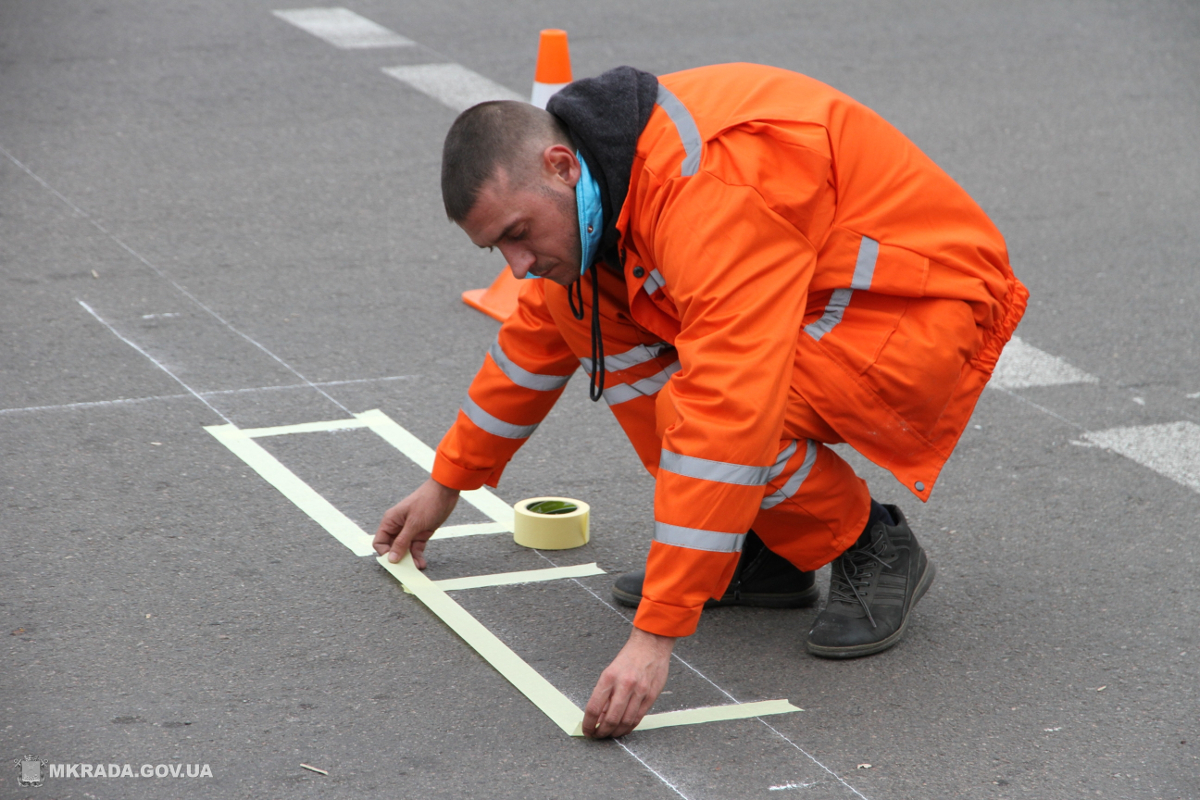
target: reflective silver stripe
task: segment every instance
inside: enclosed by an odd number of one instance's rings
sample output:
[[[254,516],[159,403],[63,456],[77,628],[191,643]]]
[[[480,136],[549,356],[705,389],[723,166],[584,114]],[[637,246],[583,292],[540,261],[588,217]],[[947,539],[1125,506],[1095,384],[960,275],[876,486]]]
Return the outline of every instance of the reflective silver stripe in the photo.
[[[657,357],[671,346],[664,342],[650,345],[639,345],[627,351],[613,355],[606,355],[604,359],[604,366],[607,371],[615,371],[629,368],[649,361]],[[589,374],[593,371],[593,363],[591,358],[580,358],[580,362]]]
[[[543,375],[527,371],[508,358],[497,339],[489,348],[488,353],[496,364],[513,383],[524,388],[539,391],[552,391],[561,388],[570,380],[570,376]]]
[[[656,102],[666,113],[675,125],[686,153],[686,157],[681,167],[681,176],[693,175],[698,171],[701,155],[701,137],[693,117],[677,97],[660,83],[658,87]]]
[[[812,440],[805,440],[806,453],[804,459],[793,475],[780,489],[764,498],[760,505],[760,509],[770,509],[787,499],[794,496],[808,476],[815,462],[820,445]]]
[[[879,242],[868,237],[864,236],[861,241],[851,285],[851,289],[869,289],[872,281],[879,250]]]
[[[538,424],[521,426],[505,422],[493,416],[478,406],[468,394],[462,402],[461,409],[468,418],[480,428],[487,432],[500,437],[512,439],[523,439],[529,437],[537,428]]]
[[[767,484],[772,466],[759,467],[719,461],[684,455],[663,449],[660,458],[660,469],[686,477],[745,486],[762,486]]]
[[[777,457],[775,464],[771,467],[768,476],[768,482],[775,480],[784,470],[788,462],[797,448],[798,440],[793,440],[790,444],[781,451]]]
[[[643,286],[643,290],[652,295],[656,291],[664,287],[665,282],[661,274],[657,269],[652,269],[647,276]]]
[[[654,540],[662,543],[692,549],[723,553],[734,553],[742,550],[746,534],[737,534],[676,526],[656,521]]]
[[[854,290],[867,290],[871,285],[879,251],[879,242],[864,235],[861,240],[850,289],[838,289],[833,292],[821,318],[804,328],[817,342],[842,320],[846,308],[850,302]]]
[[[626,402],[641,396],[648,396],[656,394],[665,386],[670,376],[679,370],[681,365],[677,361],[661,372],[631,384],[619,384],[605,389],[603,395],[607,404],[611,406]]]
[[[853,294],[853,289],[838,289],[833,292],[821,318],[805,327],[806,332],[818,341],[840,322]]]

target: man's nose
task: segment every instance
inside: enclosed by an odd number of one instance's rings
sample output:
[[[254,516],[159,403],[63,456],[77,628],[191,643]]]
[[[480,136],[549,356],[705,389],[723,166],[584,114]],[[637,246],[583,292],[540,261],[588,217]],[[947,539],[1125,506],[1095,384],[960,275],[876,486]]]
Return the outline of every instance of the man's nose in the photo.
[[[500,247],[501,251],[516,278],[524,278],[536,262],[536,258],[528,249],[512,247]]]

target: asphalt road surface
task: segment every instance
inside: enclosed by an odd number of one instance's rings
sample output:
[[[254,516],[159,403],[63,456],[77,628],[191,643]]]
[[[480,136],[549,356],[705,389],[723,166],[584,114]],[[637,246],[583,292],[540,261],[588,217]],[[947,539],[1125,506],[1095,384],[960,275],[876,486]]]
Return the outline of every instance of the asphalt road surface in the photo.
[[[1200,7],[1194,2],[604,2],[356,1],[348,8],[381,28],[315,34],[275,14],[284,2],[2,0],[0,15],[0,798],[1199,798],[1200,355],[1196,333],[1200,296]],[[994,218],[1033,297],[1005,376],[988,389],[929,503],[922,505],[886,474],[857,458],[878,499],[901,504],[940,571],[902,643],[884,655],[842,663],[812,659],[802,649],[813,611],[720,610],[680,645],[658,711],[786,697],[802,712],[633,733],[618,743],[569,738],[370,557],[357,557],[204,429],[229,422],[243,429],[333,420],[377,408],[430,446],[439,440],[498,325],[459,301],[461,291],[486,285],[503,265],[444,219],[437,185],[442,136],[472,86],[529,93],[539,28],[567,28],[577,77],[627,63],[656,73],[742,59],[798,70],[836,86],[884,114],[962,184]],[[510,467],[496,494],[507,502],[550,493],[582,498],[593,506],[592,543],[548,556],[558,565],[597,563],[607,575],[458,591],[454,599],[578,705],[627,634],[627,613],[605,606],[612,575],[640,567],[649,543],[653,488],[607,410],[590,404],[579,379]],[[366,429],[263,438],[265,449],[365,531],[425,473]],[[500,533],[433,543],[432,578],[544,568],[545,559]],[[18,785],[25,759],[46,762],[42,787]],[[163,777],[108,777],[109,764],[168,773]],[[464,502],[452,522],[486,521]],[[459,64],[430,72],[385,68]]]

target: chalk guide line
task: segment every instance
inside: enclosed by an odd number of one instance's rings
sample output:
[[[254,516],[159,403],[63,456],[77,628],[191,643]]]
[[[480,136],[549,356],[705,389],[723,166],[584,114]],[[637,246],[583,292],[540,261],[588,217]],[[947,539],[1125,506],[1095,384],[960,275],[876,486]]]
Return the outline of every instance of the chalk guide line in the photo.
[[[447,594],[460,589],[582,577],[604,573],[595,563],[434,581],[422,573],[407,555],[396,565],[379,556],[378,562],[517,689],[569,736],[582,736],[583,711]],[[232,423],[204,427],[208,432],[358,557],[373,555],[372,537],[254,440],[266,437],[365,428],[375,433],[425,470],[432,471],[434,451],[379,409],[354,414],[353,418],[264,428],[240,429]],[[646,715],[635,731],[726,720],[747,719],[801,710],[784,699],[685,709]],[[512,531],[514,516],[512,507],[486,489],[462,492],[461,497],[493,521],[448,527],[446,536],[484,535]]]

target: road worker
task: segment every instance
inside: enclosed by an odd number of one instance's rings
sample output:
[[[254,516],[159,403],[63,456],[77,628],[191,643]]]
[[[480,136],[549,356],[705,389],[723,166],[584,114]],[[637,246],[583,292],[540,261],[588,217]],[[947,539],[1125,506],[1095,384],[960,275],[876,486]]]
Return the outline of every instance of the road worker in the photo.
[[[543,110],[516,102],[488,102],[463,111],[447,133],[441,187],[447,213],[478,247],[499,249],[522,284],[517,311],[504,322],[437,453],[431,479],[384,515],[374,547],[395,562],[408,551],[421,569],[427,540],[451,513],[460,491],[496,484],[506,463],[544,418],[579,365],[588,373],[591,398],[606,400],[655,482],[653,537],[644,571],[618,577],[613,595],[637,609],[629,641],[603,672],[585,709],[584,732],[593,737],[621,736],[635,728],[664,687],[674,641],[693,632],[705,605],[806,606],[819,599],[811,572],[832,561],[828,598],[806,638],[808,652],[835,659],[872,654],[896,644],[936,572],[898,507],[873,501],[864,481],[827,445],[844,442],[891,473],[924,502],[1025,308],[1028,293],[1012,274],[1002,235],[968,194],[897,130],[858,102],[806,76],[765,66],[729,63],[660,77],[625,66],[567,86]]]

